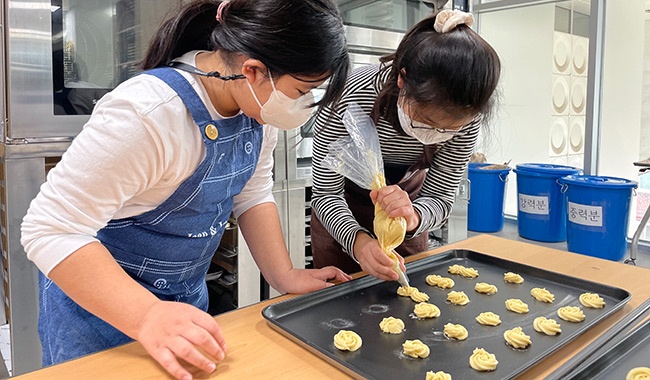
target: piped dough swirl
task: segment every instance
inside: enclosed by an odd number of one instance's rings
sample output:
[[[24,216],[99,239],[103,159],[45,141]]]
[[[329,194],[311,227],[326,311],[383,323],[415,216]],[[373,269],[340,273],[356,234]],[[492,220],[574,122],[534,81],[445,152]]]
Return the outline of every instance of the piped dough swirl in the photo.
[[[426,283],[431,286],[435,286],[440,288],[447,289],[452,288],[455,284],[454,280],[448,277],[444,277],[439,275],[428,275],[425,279]]]
[[[556,334],[561,333],[561,327],[559,323],[554,319],[550,319],[543,317],[538,317],[534,319],[533,324],[535,331],[551,336],[558,335]]]
[[[503,336],[507,344],[515,348],[526,348],[532,344],[531,337],[524,333],[521,327],[515,327],[515,328],[508,330],[504,332]]]
[[[557,313],[560,318],[566,321],[575,323],[584,321],[585,317],[584,313],[579,307],[575,306],[566,306],[558,309]]]
[[[425,358],[429,356],[430,352],[429,347],[419,340],[415,339],[416,340],[406,340],[403,344],[403,354],[416,358]]]
[[[474,289],[476,292],[485,294],[490,295],[496,294],[498,291],[497,287],[494,285],[483,282],[479,282],[475,285]]]
[[[500,316],[492,312],[484,312],[479,314],[476,318],[477,322],[483,325],[492,326],[496,326],[500,324],[501,324]]]
[[[554,300],[555,296],[546,289],[544,288],[533,288],[530,293],[536,300],[541,301],[547,303],[552,303]]]
[[[482,348],[476,348],[473,352],[469,359],[469,363],[471,367],[475,370],[480,371],[492,371],[496,369],[498,362],[494,354],[491,354]]]
[[[504,274],[504,281],[508,283],[520,284],[524,282],[524,281],[523,277],[518,274],[512,272],[508,272]]]
[[[465,305],[470,302],[470,301],[467,295],[462,291],[452,291],[448,293],[447,300],[452,304],[461,306]]]
[[[403,332],[405,327],[404,323],[401,319],[390,316],[389,317],[383,318],[379,325],[381,330],[385,333],[394,334],[399,334]]]
[[[415,287],[406,287],[400,286],[397,290],[397,294],[401,296],[406,296],[410,297],[413,301],[418,302],[425,302],[429,300],[429,296],[425,293],[420,291]]]
[[[631,369],[626,375],[626,379],[624,380],[646,380],[650,379],[650,368],[648,367],[638,367]]]
[[[431,371],[426,372],[426,376],[425,380],[452,380],[452,379],[451,375],[442,371],[435,372]]]
[[[519,299],[507,299],[505,302],[506,309],[513,312],[517,313],[522,314],[528,313],[529,311],[528,305]]]
[[[340,330],[334,337],[334,346],[340,350],[347,351],[355,351],[360,348],[362,344],[362,340],[360,336],[356,333],[352,331],[348,330]]]
[[[448,323],[444,325],[444,329],[443,331],[446,337],[458,340],[463,340],[467,339],[468,335],[467,329],[463,326],[459,324]]]
[[[440,309],[435,305],[425,302],[421,302],[416,304],[414,308],[414,314],[419,318],[436,318],[440,316]]]
[[[456,264],[455,265],[449,266],[448,271],[449,273],[454,274],[460,275],[460,276],[468,278],[475,278],[479,276],[479,272],[475,269],[470,267],[466,267],[462,265]]]
[[[605,302],[603,298],[596,293],[587,293],[580,294],[579,300],[582,305],[586,307],[593,308],[604,308]]]

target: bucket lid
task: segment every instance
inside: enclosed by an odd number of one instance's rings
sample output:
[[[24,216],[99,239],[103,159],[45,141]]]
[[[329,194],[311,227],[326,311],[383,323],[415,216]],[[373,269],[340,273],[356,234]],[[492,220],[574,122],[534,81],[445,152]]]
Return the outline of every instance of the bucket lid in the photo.
[[[563,184],[577,185],[589,187],[608,188],[637,188],[638,183],[627,179],[615,177],[583,175],[569,175],[560,178],[559,182]]]
[[[485,169],[484,167],[491,165],[496,165],[498,164],[489,163],[469,162],[468,168],[470,172],[502,172],[509,173],[511,169],[510,167],[503,168],[499,168]]]
[[[561,176],[573,174],[578,174],[582,173],[582,169],[574,167],[561,165],[540,163],[525,163],[523,164],[519,164],[516,166],[515,173],[519,172],[547,174],[557,176]]]

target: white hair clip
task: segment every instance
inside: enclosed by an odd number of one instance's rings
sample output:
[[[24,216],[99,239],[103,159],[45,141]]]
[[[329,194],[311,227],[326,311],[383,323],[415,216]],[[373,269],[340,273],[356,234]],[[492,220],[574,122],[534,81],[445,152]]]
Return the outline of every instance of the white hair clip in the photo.
[[[471,27],[474,22],[474,18],[471,13],[463,12],[459,10],[442,10],[437,14],[434,26],[434,29],[439,33],[446,33],[452,30],[457,26],[463,24]]]

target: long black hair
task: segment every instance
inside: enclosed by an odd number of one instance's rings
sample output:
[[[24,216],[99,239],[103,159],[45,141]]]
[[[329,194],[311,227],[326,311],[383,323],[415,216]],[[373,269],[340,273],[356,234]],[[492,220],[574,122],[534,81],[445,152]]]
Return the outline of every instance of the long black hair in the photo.
[[[499,80],[501,67],[498,55],[488,43],[468,26],[463,24],[446,33],[439,33],[434,30],[435,15],[421,20],[407,32],[395,52],[381,58],[382,66],[379,76],[389,70],[390,72],[373,107],[372,116],[376,123],[381,116],[401,132],[396,106],[400,91],[397,84],[398,75],[401,75],[404,84],[401,95],[418,106],[439,108],[460,118],[478,114],[488,118],[494,104],[494,93]]]
[[[220,51],[226,59],[239,53],[261,61],[268,67],[272,75],[324,76],[330,72],[329,84],[323,97],[317,104],[326,104],[337,100],[342,92],[349,67],[349,63],[344,28],[336,4],[331,0],[232,0],[222,7],[221,22],[215,20],[221,0],[196,0],[186,5],[175,15],[163,23],[152,39],[140,67],[144,70],[166,65],[172,60],[192,50]]]

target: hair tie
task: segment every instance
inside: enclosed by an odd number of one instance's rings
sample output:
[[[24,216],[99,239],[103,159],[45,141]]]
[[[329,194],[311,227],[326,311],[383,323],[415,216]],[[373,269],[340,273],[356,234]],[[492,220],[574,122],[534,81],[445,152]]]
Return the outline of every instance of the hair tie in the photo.
[[[459,25],[464,24],[470,27],[474,24],[474,18],[471,13],[463,12],[459,10],[442,10],[436,17],[434,25],[434,29],[439,33],[446,33],[452,30]]]
[[[223,11],[226,6],[230,1],[228,0],[224,0],[219,4],[216,16],[216,20],[220,23],[222,22],[222,17]]]

